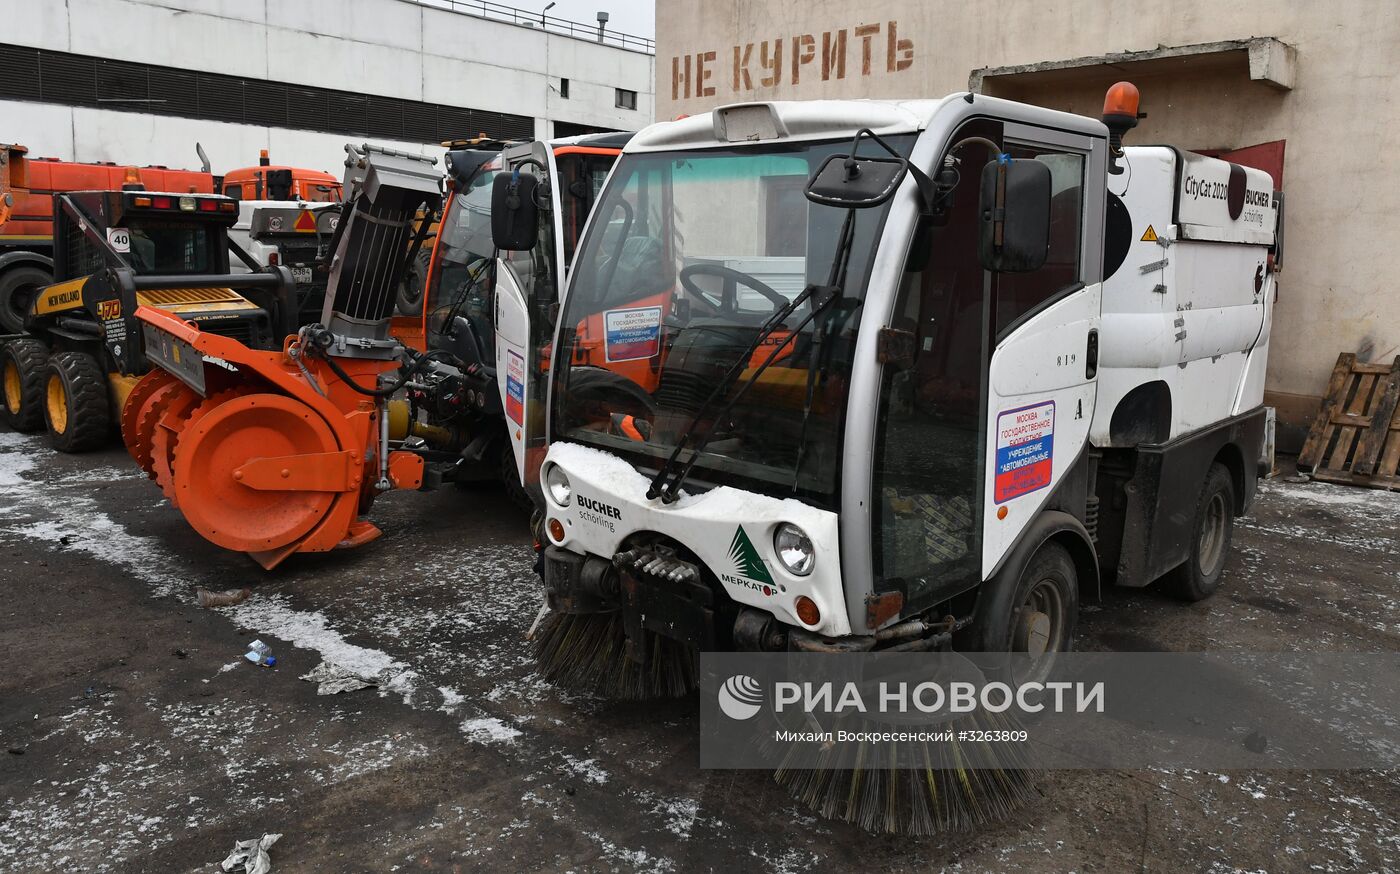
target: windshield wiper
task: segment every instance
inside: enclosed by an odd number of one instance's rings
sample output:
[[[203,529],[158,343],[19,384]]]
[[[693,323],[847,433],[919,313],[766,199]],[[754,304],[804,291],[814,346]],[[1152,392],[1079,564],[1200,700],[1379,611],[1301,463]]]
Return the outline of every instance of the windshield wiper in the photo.
[[[831,319],[823,317],[813,330],[813,340],[808,359],[803,414],[793,469],[792,491],[797,492],[801,468],[804,459],[811,413],[813,407],[817,375],[826,364],[827,334]],[[854,235],[854,210],[849,210],[842,231],[842,235],[832,267],[830,283],[839,298],[844,287]]]
[[[690,443],[697,428],[714,402],[728,391],[756,349],[782,326],[785,319],[806,301],[812,300],[811,311],[772,350],[758,368],[752,372],[725,406],[715,417],[716,425],[725,419],[734,407],[789,344],[815,319],[841,297],[845,276],[845,268],[852,247],[855,210],[849,210],[845,219],[827,285],[810,285],[769,318],[749,345],[720,380],[682,433],[673,451],[651,482],[646,496],[650,499],[661,498],[665,504],[675,503],[679,496],[679,490],[700,457],[715,430],[713,425],[693,443],[689,460],[677,471],[679,455]],[[809,372],[808,409],[811,404],[811,377]]]

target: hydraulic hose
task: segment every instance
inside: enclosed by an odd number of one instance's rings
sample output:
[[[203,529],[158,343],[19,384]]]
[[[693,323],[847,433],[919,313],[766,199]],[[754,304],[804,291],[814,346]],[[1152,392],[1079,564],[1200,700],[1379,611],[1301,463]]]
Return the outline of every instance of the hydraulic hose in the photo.
[[[339,364],[334,357],[325,353],[325,345],[329,344],[330,332],[323,330],[307,332],[310,341],[302,346],[309,352],[320,356],[336,376],[355,392],[372,398],[388,398],[398,391],[430,361],[439,356],[449,354],[444,350],[435,350],[423,355],[417,355],[399,379],[391,385],[381,388],[367,388],[358,384]]]

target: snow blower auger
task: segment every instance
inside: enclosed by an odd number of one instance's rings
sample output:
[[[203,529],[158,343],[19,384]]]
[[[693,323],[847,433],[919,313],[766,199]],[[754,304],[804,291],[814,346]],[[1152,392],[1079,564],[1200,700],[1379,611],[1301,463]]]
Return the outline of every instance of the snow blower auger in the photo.
[[[423,459],[410,451],[390,451],[388,398],[412,377],[435,364],[432,358],[401,346],[389,333],[397,286],[441,200],[441,183],[433,159],[368,146],[347,149],[345,189],[349,194],[331,248],[334,253],[322,323],[303,327],[276,352],[253,350],[232,338],[202,330],[172,314],[149,307],[138,308],[148,357],[157,367],[134,387],[121,413],[123,438],[133,457],[202,536],[224,548],[245,552],[269,570],[291,554],[357,546],[376,538],[380,531],[363,517],[376,495],[391,488],[416,489],[422,482]]]
[[[1035,682],[1072,644],[1080,597],[1106,580],[1138,588],[1161,578],[1184,599],[1203,600],[1220,586],[1233,527],[1253,497],[1266,415],[1262,397],[1279,249],[1279,205],[1267,173],[1163,146],[1122,147],[1138,116],[1138,89],[1120,82],[1108,91],[1102,121],[969,93],[929,102],[834,101],[742,103],[648,128],[632,138],[608,179],[573,266],[553,349],[539,541],[547,607],[535,635],[545,676],[596,689],[673,693],[701,652],[786,652],[872,665],[887,653],[973,653],[988,679]],[[1035,795],[1030,763],[1011,753],[980,770],[956,763],[898,767],[864,749],[851,767],[823,770],[785,760],[777,778],[812,809],[872,830],[916,833],[968,827],[1004,816]]]

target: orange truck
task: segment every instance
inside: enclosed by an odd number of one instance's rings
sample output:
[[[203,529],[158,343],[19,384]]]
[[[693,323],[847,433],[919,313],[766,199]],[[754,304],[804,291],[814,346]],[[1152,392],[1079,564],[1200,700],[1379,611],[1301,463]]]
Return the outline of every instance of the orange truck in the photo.
[[[24,318],[36,292],[54,281],[53,195],[77,191],[116,191],[131,183],[141,183],[148,191],[187,194],[225,193],[239,199],[266,200],[340,201],[340,181],[329,174],[314,170],[272,165],[265,149],[257,166],[233,170],[221,177],[206,171],[178,170],[160,166],[135,167],[113,163],[86,163],[29,157],[27,146],[0,143],[0,335],[21,333],[24,329]]]

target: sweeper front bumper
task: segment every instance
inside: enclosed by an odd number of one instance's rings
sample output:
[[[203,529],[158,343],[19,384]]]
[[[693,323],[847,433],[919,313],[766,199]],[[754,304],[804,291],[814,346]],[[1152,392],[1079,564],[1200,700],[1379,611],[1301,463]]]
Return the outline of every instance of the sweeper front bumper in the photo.
[[[783,500],[726,487],[683,497],[670,505],[646,497],[649,480],[624,460],[606,452],[574,444],[558,443],[551,446],[543,466],[546,547],[543,570],[553,609],[569,614],[623,608],[630,620],[666,636],[704,648],[716,638],[716,615],[751,607],[796,628],[835,638],[852,634],[841,579],[837,515],[791,499]],[[773,535],[785,522],[804,531],[813,546],[814,560],[807,574],[793,574],[777,556]],[[808,602],[799,615],[799,602]]]

